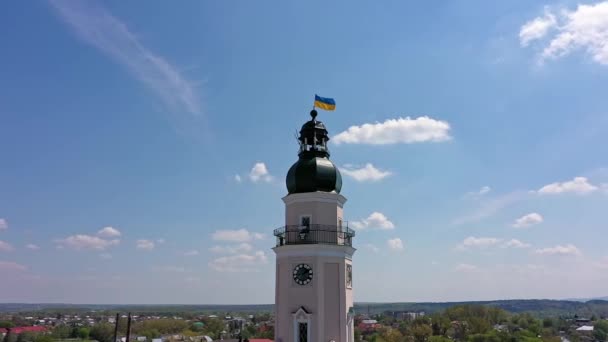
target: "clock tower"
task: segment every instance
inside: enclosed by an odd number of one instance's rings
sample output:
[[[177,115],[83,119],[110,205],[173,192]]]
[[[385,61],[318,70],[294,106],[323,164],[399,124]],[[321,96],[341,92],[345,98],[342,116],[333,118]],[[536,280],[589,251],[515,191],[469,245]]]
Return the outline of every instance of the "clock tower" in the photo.
[[[275,342],[354,342],[353,318],[352,257],[355,251],[351,244],[355,233],[344,224],[343,208],[346,198],[340,194],[342,182],[339,170],[329,159],[330,154],[327,145],[329,139],[327,129],[321,121],[316,120],[317,111],[310,112],[312,119],[304,124],[300,131],[298,161],[289,169],[286,179],[288,193],[283,199],[285,206],[285,225],[273,231],[278,244],[273,249],[276,255],[275,324]]]

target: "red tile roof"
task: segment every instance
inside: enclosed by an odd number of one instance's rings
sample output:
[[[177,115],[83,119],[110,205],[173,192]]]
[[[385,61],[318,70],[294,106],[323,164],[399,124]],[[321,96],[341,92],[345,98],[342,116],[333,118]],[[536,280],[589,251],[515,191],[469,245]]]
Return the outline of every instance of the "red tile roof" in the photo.
[[[20,334],[23,332],[46,332],[48,328],[41,326],[29,326],[25,327],[15,327],[8,329],[3,329],[5,330],[9,330],[11,334]]]

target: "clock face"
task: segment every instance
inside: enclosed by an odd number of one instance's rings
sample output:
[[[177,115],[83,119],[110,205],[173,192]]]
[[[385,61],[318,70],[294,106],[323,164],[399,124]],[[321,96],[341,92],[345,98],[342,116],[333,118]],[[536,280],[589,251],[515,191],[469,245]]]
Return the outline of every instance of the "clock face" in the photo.
[[[312,281],[313,275],[312,267],[306,264],[299,264],[294,268],[293,273],[293,278],[296,283],[300,285],[304,285],[308,284]]]
[[[352,288],[352,265],[347,265],[346,283],[348,288]]]

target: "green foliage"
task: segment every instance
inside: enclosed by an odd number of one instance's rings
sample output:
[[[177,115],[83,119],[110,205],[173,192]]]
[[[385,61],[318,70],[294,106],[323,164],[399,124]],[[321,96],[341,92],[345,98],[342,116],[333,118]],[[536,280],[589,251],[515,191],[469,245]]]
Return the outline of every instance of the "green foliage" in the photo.
[[[143,331],[156,330],[160,332],[160,334],[174,334],[179,333],[189,328],[188,323],[183,320],[169,319],[159,319],[157,320],[147,320],[136,323],[132,325],[132,329],[133,333],[138,334]]]
[[[53,339],[65,339],[69,338],[72,330],[69,326],[63,325],[59,325],[54,328],[51,335]]]
[[[100,342],[112,342],[113,338],[113,326],[107,323],[102,323],[94,326],[90,329],[90,336],[91,338]]]
[[[0,321],[0,328],[10,328],[14,327],[14,326],[13,322],[9,321]]]
[[[90,329],[85,327],[81,327],[83,328],[79,328],[78,331],[77,337],[81,339],[85,340],[89,339],[90,333]]]
[[[216,319],[209,319],[205,321],[205,326],[203,330],[204,333],[214,339],[219,339],[220,337],[220,333],[225,329],[225,325],[222,320]]]

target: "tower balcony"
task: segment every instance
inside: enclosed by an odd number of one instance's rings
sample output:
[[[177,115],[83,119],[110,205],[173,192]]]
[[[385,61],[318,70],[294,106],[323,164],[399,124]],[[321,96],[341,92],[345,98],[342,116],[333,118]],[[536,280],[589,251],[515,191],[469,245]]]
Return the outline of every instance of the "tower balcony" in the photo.
[[[293,225],[280,227],[274,230],[274,235],[276,238],[276,246],[314,244],[319,244],[345,246],[352,246],[352,239],[355,235],[355,231],[347,227],[336,226],[328,225],[312,224],[308,226]]]

